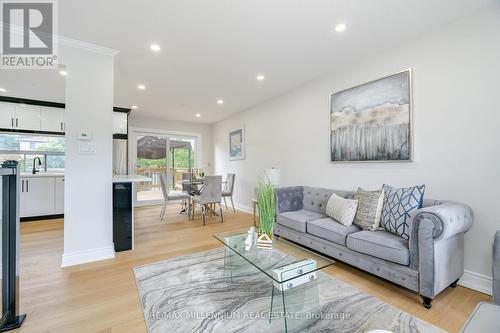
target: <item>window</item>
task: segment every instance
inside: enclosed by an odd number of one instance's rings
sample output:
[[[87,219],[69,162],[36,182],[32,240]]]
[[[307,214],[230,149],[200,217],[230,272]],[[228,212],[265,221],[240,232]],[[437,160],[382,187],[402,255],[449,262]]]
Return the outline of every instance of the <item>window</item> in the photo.
[[[0,163],[9,160],[17,160],[19,164],[21,172],[31,172],[33,165],[33,161],[35,157],[39,157],[42,164],[41,170],[52,172],[60,172],[64,171],[64,162],[65,140],[63,136],[37,135],[23,134],[0,133]]]

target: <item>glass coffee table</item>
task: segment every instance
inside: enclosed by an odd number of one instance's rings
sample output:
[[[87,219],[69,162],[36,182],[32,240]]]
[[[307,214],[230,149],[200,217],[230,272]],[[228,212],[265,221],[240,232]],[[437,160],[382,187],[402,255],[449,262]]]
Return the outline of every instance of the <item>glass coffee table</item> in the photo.
[[[225,246],[224,271],[229,273],[231,279],[235,277],[243,278],[250,277],[249,271],[262,274],[273,283],[269,291],[270,296],[269,321],[282,317],[284,321],[284,331],[287,332],[296,328],[309,318],[314,318],[314,312],[319,311],[319,299],[317,282],[318,278],[317,272],[334,264],[334,261],[284,239],[274,236],[272,248],[259,248],[255,242],[247,243],[248,229],[221,233],[212,235]]]

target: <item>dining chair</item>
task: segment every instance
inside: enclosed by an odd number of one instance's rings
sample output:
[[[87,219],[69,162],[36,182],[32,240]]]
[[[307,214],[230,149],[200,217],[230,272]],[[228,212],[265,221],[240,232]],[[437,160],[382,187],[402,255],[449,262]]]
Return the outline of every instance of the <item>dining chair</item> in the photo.
[[[233,195],[235,178],[235,174],[231,173],[227,173],[226,181],[224,186],[224,190],[222,191],[222,195],[225,205],[226,209],[228,209],[226,198],[229,197],[231,201],[232,209],[233,207],[233,212],[235,212],[235,209],[233,199]]]
[[[166,179],[164,174],[160,174],[159,176],[160,180],[160,184],[162,192],[163,198],[163,203],[160,215],[161,220],[163,221],[165,215],[168,202],[168,193]]]
[[[216,204],[220,205],[219,206],[220,215],[222,224],[224,221],[223,216],[223,212],[221,204],[222,198],[222,176],[206,176],[204,179],[204,183],[202,188],[200,194],[192,197],[193,204],[192,213],[193,220],[195,213],[195,205],[196,203],[200,205],[201,209],[203,225],[206,226],[205,217],[207,211],[216,214],[214,210],[211,206]]]

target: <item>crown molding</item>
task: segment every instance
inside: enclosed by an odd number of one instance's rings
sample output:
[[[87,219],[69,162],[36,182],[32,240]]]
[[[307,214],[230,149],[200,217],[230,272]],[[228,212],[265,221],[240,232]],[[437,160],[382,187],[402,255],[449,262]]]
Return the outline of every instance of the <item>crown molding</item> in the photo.
[[[109,48],[91,43],[86,42],[70,38],[61,36],[59,36],[57,40],[57,44],[65,46],[85,50],[91,52],[97,53],[113,57],[117,55],[120,51],[110,48]]]
[[[65,46],[69,47],[83,50],[113,57],[117,55],[120,51],[110,48],[91,43],[78,40],[58,35],[55,35],[54,42],[59,46]],[[18,35],[22,35],[23,31],[22,27],[15,25],[11,25],[9,28],[10,32]],[[4,30],[3,24],[0,24],[0,31]]]

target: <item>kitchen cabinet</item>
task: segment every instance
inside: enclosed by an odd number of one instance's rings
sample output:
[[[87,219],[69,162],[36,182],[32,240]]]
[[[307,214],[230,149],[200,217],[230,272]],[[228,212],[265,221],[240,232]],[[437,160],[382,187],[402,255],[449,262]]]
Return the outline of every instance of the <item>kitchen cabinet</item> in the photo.
[[[0,128],[3,128],[10,129],[14,128],[16,115],[15,104],[11,103],[4,102],[0,102]]]
[[[113,112],[113,134],[127,134],[128,132],[128,117],[127,113],[119,112]]]
[[[58,177],[56,178],[55,179],[55,189],[54,210],[54,214],[64,214],[64,181],[65,183],[64,177]]]
[[[41,108],[35,105],[19,104],[15,104],[16,113],[15,113],[16,117],[14,122],[15,128],[19,129],[28,130],[40,130],[41,124]]]
[[[20,209],[20,217],[28,217],[50,215],[54,214],[55,186],[55,178],[39,177],[31,177],[27,178],[21,178]]]
[[[31,131],[41,131],[55,133],[63,133],[66,131],[65,114],[65,109],[61,107],[55,107],[58,105],[63,106],[63,104],[58,103],[47,104],[47,102],[42,106],[22,103],[22,99],[17,102],[0,102],[0,129],[9,129]],[[113,134],[119,134],[128,135],[128,112],[117,111],[113,113]],[[129,109],[115,108],[121,110],[127,110]],[[31,102],[37,104],[35,100]],[[45,105],[55,105],[53,106],[44,106]]]
[[[64,214],[64,176],[61,175],[53,176],[49,174],[38,174],[36,175],[21,175],[20,208],[20,217],[22,218],[44,216]]]
[[[41,107],[41,130],[51,132],[65,132],[64,112],[66,110],[62,108],[48,107]]]
[[[12,129],[38,131],[44,131],[48,132],[61,133],[65,132],[64,108],[51,107],[5,102],[0,102],[0,128],[7,129]]]

